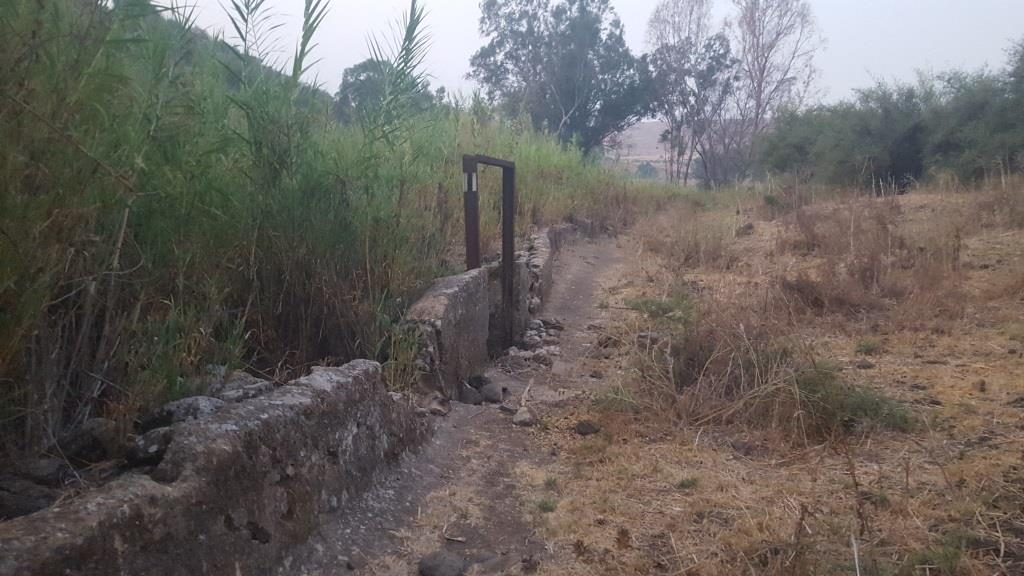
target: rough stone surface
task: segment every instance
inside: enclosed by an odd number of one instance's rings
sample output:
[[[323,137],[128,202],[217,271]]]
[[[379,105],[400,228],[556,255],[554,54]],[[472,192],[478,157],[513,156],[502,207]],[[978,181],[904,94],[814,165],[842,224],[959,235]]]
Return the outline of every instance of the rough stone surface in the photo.
[[[575,426],[576,433],[582,436],[587,436],[597,434],[601,429],[599,425],[590,420],[580,420]]]
[[[494,382],[489,382],[481,388],[480,392],[484,401],[490,403],[500,403],[504,400],[505,388],[500,383]]]
[[[501,263],[497,262],[487,265],[489,300],[489,324],[488,349],[492,356],[498,353],[510,344],[526,330],[531,318],[531,312],[529,306],[531,281],[528,266],[528,254],[518,252],[514,268],[515,301],[513,302],[511,320],[505,318]],[[511,322],[511,338],[509,334],[508,322]]]
[[[536,424],[536,417],[528,407],[524,406],[519,409],[513,417],[513,424],[524,427],[529,427]]]
[[[159,463],[162,459],[173,439],[174,431],[173,427],[161,427],[149,431],[137,437],[128,452],[126,458],[129,465],[133,466],[154,465]]]
[[[40,485],[23,478],[8,476],[0,476],[0,521],[19,517],[34,513],[51,505],[57,499],[58,491]]]
[[[192,420],[201,420],[214,414],[224,406],[225,402],[217,398],[205,396],[193,396],[165,404],[143,420],[140,425],[140,429],[145,432],[157,428],[169,426],[176,423]]]
[[[463,558],[453,553],[441,550],[427,555],[420,560],[418,567],[420,576],[461,576],[465,574],[466,568],[466,563]]]
[[[50,487],[60,487],[63,483],[64,476],[70,469],[65,460],[58,458],[40,458],[31,460],[19,462],[14,467],[14,474],[38,484]]]
[[[406,315],[406,321],[420,327],[421,347],[421,369],[426,372],[423,376],[423,385],[440,391],[450,398],[456,398],[461,382],[478,373],[486,365],[488,358],[487,344],[489,319],[487,272],[481,268],[438,280],[421,299],[412,305]]]
[[[202,575],[261,574],[281,562],[291,547],[306,540],[319,523],[321,515],[341,507],[370,485],[377,470],[426,438],[427,427],[407,402],[394,400],[384,389],[379,364],[360,360],[339,368],[315,368],[311,374],[253,400],[227,406],[205,419],[176,424],[175,437],[164,458],[150,476],[129,473],[96,490],[28,516],[0,523],[0,576],[31,574],[40,576],[130,574]]]
[[[242,371],[234,371],[228,375],[220,382],[211,387],[211,396],[226,402],[237,402],[251,399],[262,395],[274,389],[273,383],[256,377]]]

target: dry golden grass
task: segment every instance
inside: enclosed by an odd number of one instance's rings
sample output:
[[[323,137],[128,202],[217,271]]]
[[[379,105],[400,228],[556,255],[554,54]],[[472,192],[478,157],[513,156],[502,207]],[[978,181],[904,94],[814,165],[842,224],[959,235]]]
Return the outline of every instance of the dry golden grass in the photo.
[[[895,576],[1024,574],[1024,386],[1024,299],[1024,236],[1010,218],[978,225],[990,195],[913,194],[895,201],[868,200],[802,208],[823,223],[847,222],[839,233],[817,223],[815,249],[792,249],[792,234],[808,237],[790,219],[756,223],[752,236],[733,237],[738,217],[730,210],[661,215],[666,221],[639,227],[632,283],[607,298],[618,319],[603,339],[611,352],[606,373],[617,374],[591,406],[572,408],[550,421],[543,440],[563,455],[557,466],[518,470],[526,499],[552,498],[558,505],[537,517],[558,561],[541,568],[545,574],[634,574],[767,575],[857,574]],[[674,322],[697,336],[693,346],[711,346],[695,382],[715,376],[718,382],[752,382],[729,373],[740,365],[744,345],[756,358],[781,341],[797,352],[758,376],[762,392],[809,358],[835,366],[844,382],[893,399],[914,416],[917,425],[908,431],[858,426],[841,434],[793,435],[793,423],[806,415],[778,396],[722,393],[727,388],[678,387],[686,375],[664,371],[666,358],[684,358],[653,342],[650,332],[671,333]],[[874,302],[854,309],[801,304],[783,284],[804,275],[828,298],[843,289]],[[689,213],[697,219],[692,228],[726,230],[719,249],[695,248],[692,234],[676,233]],[[579,438],[571,429],[583,417],[601,423],[600,434]],[[733,418],[692,418],[732,409]],[[824,261],[831,276],[819,276]]]

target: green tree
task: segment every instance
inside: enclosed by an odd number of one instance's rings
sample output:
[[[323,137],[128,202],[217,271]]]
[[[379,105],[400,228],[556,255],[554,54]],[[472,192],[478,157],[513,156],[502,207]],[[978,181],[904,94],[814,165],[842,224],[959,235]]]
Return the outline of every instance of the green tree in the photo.
[[[490,99],[501,103],[508,115],[526,114],[535,127],[552,132],[563,142],[573,142],[586,152],[599,148],[607,137],[623,130],[638,121],[646,112],[646,88],[649,76],[645,61],[635,57],[626,46],[622,24],[607,0],[563,0],[553,4],[547,0],[483,0],[480,30],[488,42],[472,57],[470,77],[481,83]]]

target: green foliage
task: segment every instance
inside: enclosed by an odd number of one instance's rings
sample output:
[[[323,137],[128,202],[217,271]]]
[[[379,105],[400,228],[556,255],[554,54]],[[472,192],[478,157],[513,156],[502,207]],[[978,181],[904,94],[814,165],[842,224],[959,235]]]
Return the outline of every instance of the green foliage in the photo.
[[[1003,73],[980,72],[974,73],[954,72],[932,77],[922,77],[917,84],[888,84],[880,82],[871,88],[859,91],[855,99],[798,112],[785,112],[776,119],[773,128],[758,144],[761,167],[772,172],[788,173],[803,181],[812,180],[835,185],[854,185],[874,189],[902,189],[931,173],[950,172],[965,183],[1024,169],[1024,110],[1020,77],[1022,51],[1019,43]]]
[[[803,370],[795,374],[795,386],[807,408],[808,414],[822,430],[834,433],[839,433],[866,426],[875,426],[903,432],[912,431],[914,424],[912,417],[901,404],[869,388],[840,381],[836,368],[823,364]]]
[[[679,322],[684,322],[691,318],[693,312],[690,300],[683,295],[678,295],[670,299],[640,298],[626,300],[625,307],[642,313],[653,319],[661,319]]]
[[[564,143],[575,143],[587,153],[601,147],[605,139],[638,121],[646,112],[646,86],[649,75],[644,62],[634,57],[626,45],[622,24],[607,0],[562,0],[552,3],[548,0],[483,0],[480,32],[489,41],[471,58],[472,76],[485,87],[490,98],[501,102],[509,116],[527,115],[535,128],[551,131]]]
[[[869,356],[877,354],[881,351],[883,347],[881,342],[879,340],[872,338],[866,338],[857,342],[855,352],[860,355],[865,355]]]
[[[456,268],[451,249],[460,241],[460,154],[483,152],[516,160],[521,232],[574,215],[602,222],[629,221],[639,194],[656,188],[626,182],[542,134],[450,110],[418,111],[413,103],[424,82],[419,66],[425,44],[421,11],[415,2],[393,47],[375,44],[374,55],[386,88],[379,104],[361,125],[339,125],[331,116],[330,97],[298,80],[313,60],[314,35],[327,6],[314,0],[305,3],[303,30],[293,61],[273,70],[258,59],[273,50],[274,24],[261,0],[237,0],[228,6],[234,37],[231,46],[192,30],[190,13],[159,9],[142,0],[115,2],[2,0],[0,47],[0,321],[0,450],[38,447],[95,414],[131,420],[138,411],[187,391],[187,381],[210,363],[249,366],[286,380],[313,363],[338,363],[358,356],[384,360],[394,386],[408,381],[410,348],[396,329],[404,308],[438,275]],[[498,239],[498,180],[484,173],[481,209],[485,249]]]
[[[699,479],[695,477],[684,477],[676,484],[676,488],[683,491],[689,491],[695,489],[699,484]]]

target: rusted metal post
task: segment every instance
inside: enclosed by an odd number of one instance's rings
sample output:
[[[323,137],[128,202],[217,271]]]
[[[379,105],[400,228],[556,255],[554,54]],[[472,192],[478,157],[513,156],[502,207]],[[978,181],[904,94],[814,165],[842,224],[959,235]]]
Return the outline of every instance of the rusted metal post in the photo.
[[[512,164],[503,168],[502,183],[502,268],[503,302],[507,342],[512,342],[515,338],[514,328],[515,278],[515,224],[516,202],[515,179],[515,166]]]
[[[478,167],[476,156],[466,155],[463,159],[464,185],[464,205],[466,264],[468,271],[481,267],[480,242]]]

